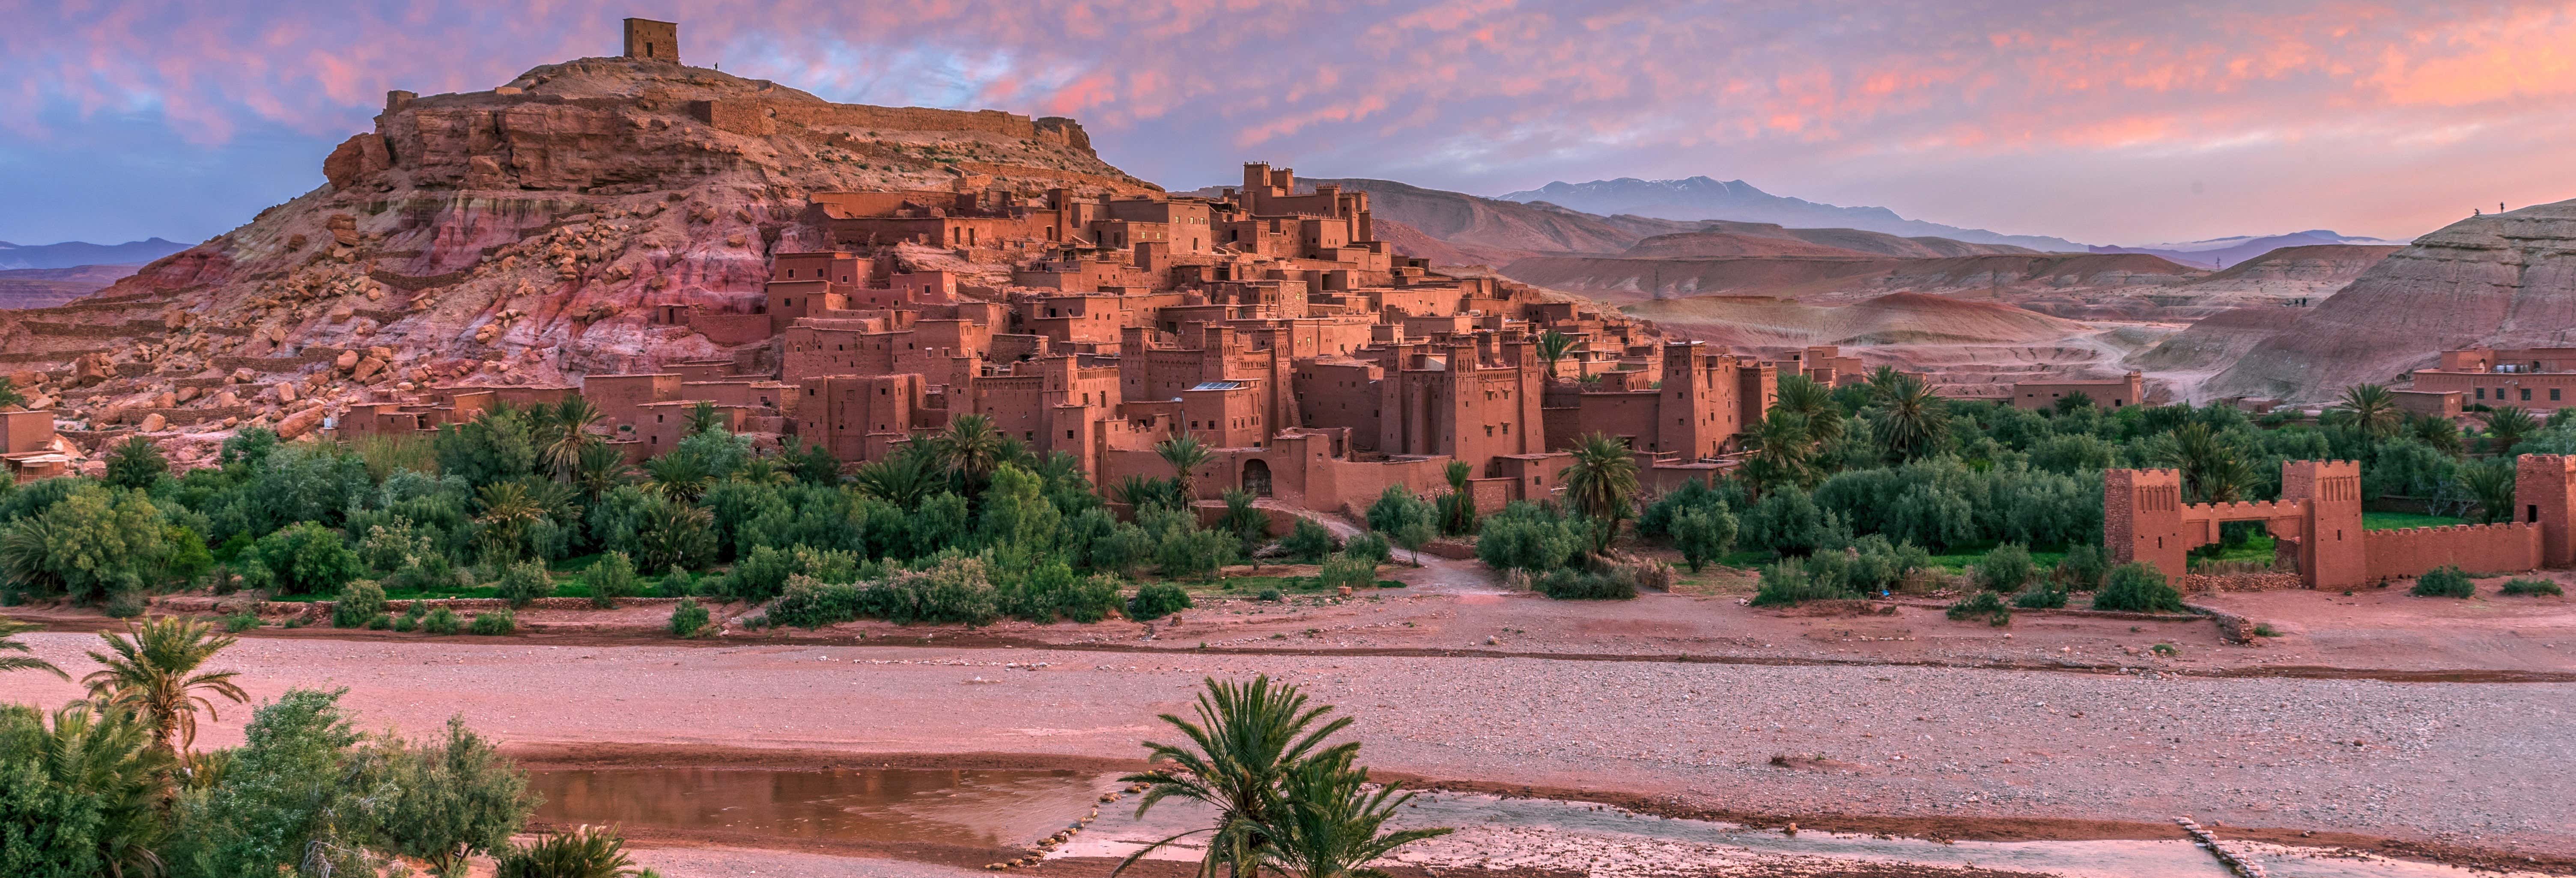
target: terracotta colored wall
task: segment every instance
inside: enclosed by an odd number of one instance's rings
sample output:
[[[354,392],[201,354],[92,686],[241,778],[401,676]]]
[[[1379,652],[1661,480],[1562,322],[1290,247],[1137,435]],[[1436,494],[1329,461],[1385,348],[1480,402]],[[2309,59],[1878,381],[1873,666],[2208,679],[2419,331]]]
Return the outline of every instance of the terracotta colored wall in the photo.
[[[2367,531],[2363,539],[2369,579],[2378,580],[2410,577],[2452,564],[2472,573],[2512,573],[2541,567],[2543,543],[2538,525],[2517,522],[2485,525],[2459,525],[2442,527]]]
[[[765,314],[716,314],[697,312],[690,317],[690,327],[714,344],[727,346],[753,343],[768,340],[772,335],[772,318]]]

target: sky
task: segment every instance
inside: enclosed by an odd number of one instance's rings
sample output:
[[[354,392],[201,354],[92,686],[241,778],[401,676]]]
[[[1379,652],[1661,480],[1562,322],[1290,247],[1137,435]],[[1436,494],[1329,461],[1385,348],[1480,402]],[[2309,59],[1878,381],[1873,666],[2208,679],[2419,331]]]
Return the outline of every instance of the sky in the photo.
[[[795,86],[836,101],[1001,110],[1079,118],[1106,161],[1175,190],[1237,181],[1242,161],[1267,160],[1315,177],[1375,177],[1489,195],[1565,180],[1709,176],[1821,202],[1886,206],[1910,218],[2090,243],[2135,244],[2316,229],[2405,240],[2483,209],[2576,198],[2576,2],[2376,2],[2306,0],[2170,3],[1968,0],[1910,3],[1563,0],[1167,0],[866,0],[462,0],[0,0],[0,190],[0,241],[205,239],[322,183],[320,160],[337,141],[369,128],[388,88],[431,93],[490,89],[541,63],[617,53],[623,16],[679,21],[684,61]]]

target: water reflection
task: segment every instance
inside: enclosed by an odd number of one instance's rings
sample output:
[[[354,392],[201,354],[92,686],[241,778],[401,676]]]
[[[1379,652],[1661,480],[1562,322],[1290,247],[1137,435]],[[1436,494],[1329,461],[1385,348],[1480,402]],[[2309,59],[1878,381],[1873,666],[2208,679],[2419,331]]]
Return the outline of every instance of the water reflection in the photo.
[[[537,815],[543,821],[757,834],[799,839],[885,843],[927,842],[995,846],[1024,844],[1055,831],[1090,809],[1097,795],[1114,785],[1109,776],[1073,771],[955,769],[851,769],[795,770],[701,768],[620,768],[533,771],[530,786],[547,798]]]

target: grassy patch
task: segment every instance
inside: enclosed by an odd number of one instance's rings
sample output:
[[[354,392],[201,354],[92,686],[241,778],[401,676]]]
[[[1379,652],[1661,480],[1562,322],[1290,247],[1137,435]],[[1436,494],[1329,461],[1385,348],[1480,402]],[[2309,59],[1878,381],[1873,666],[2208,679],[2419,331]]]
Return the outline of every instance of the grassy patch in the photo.
[[[457,598],[498,598],[497,588],[491,586],[480,586],[472,588],[438,589],[387,589],[384,594],[388,600],[444,599]],[[592,595],[587,584],[573,581],[558,583],[551,597],[565,597],[586,598]],[[323,594],[274,596],[272,600],[287,602],[305,602],[334,600],[337,595]]]
[[[1998,541],[1953,546],[1949,552],[1930,555],[1932,564],[1954,574],[1961,573],[1984,558],[1990,552],[2001,545]],[[2034,566],[2043,573],[2052,570],[2065,555],[2065,545],[2047,548],[2033,547],[2029,553]]]
[[[2365,530],[2381,530],[2456,525],[2469,523],[2467,519],[2455,517],[2400,512],[2366,511],[2362,514]]]

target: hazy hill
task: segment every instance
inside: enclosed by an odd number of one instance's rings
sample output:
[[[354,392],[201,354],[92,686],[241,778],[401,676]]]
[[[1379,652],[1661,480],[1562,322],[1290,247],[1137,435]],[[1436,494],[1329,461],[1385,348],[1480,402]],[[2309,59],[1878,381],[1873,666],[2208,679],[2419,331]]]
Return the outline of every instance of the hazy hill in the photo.
[[[1974,243],[2011,245],[2045,251],[2082,252],[2083,246],[2060,238],[2026,235],[2013,235],[1907,219],[1884,207],[1846,207],[1769,194],[1741,180],[1719,182],[1704,175],[1678,180],[1646,180],[1622,178],[1581,183],[1553,182],[1537,189],[1506,193],[1498,198],[1515,202],[1546,202],[1579,211],[1605,215],[1628,214],[1678,220],[1722,220],[1775,224],[1792,227],[1849,228],[1908,237],[1929,236]]]
[[[2344,235],[2328,230],[2310,230],[2291,234],[2266,236],[2239,236],[2191,242],[2134,246],[2093,246],[2088,249],[2096,253],[2135,253],[2155,255],[2186,265],[2202,268],[2231,267],[2281,248],[2327,245],[2383,246],[2392,247],[2402,246],[2405,242]]]
[[[153,237],[146,240],[107,245],[79,242],[65,242],[47,245],[21,245],[0,241],[0,270],[57,269],[96,265],[140,265],[187,249],[188,245]]]

